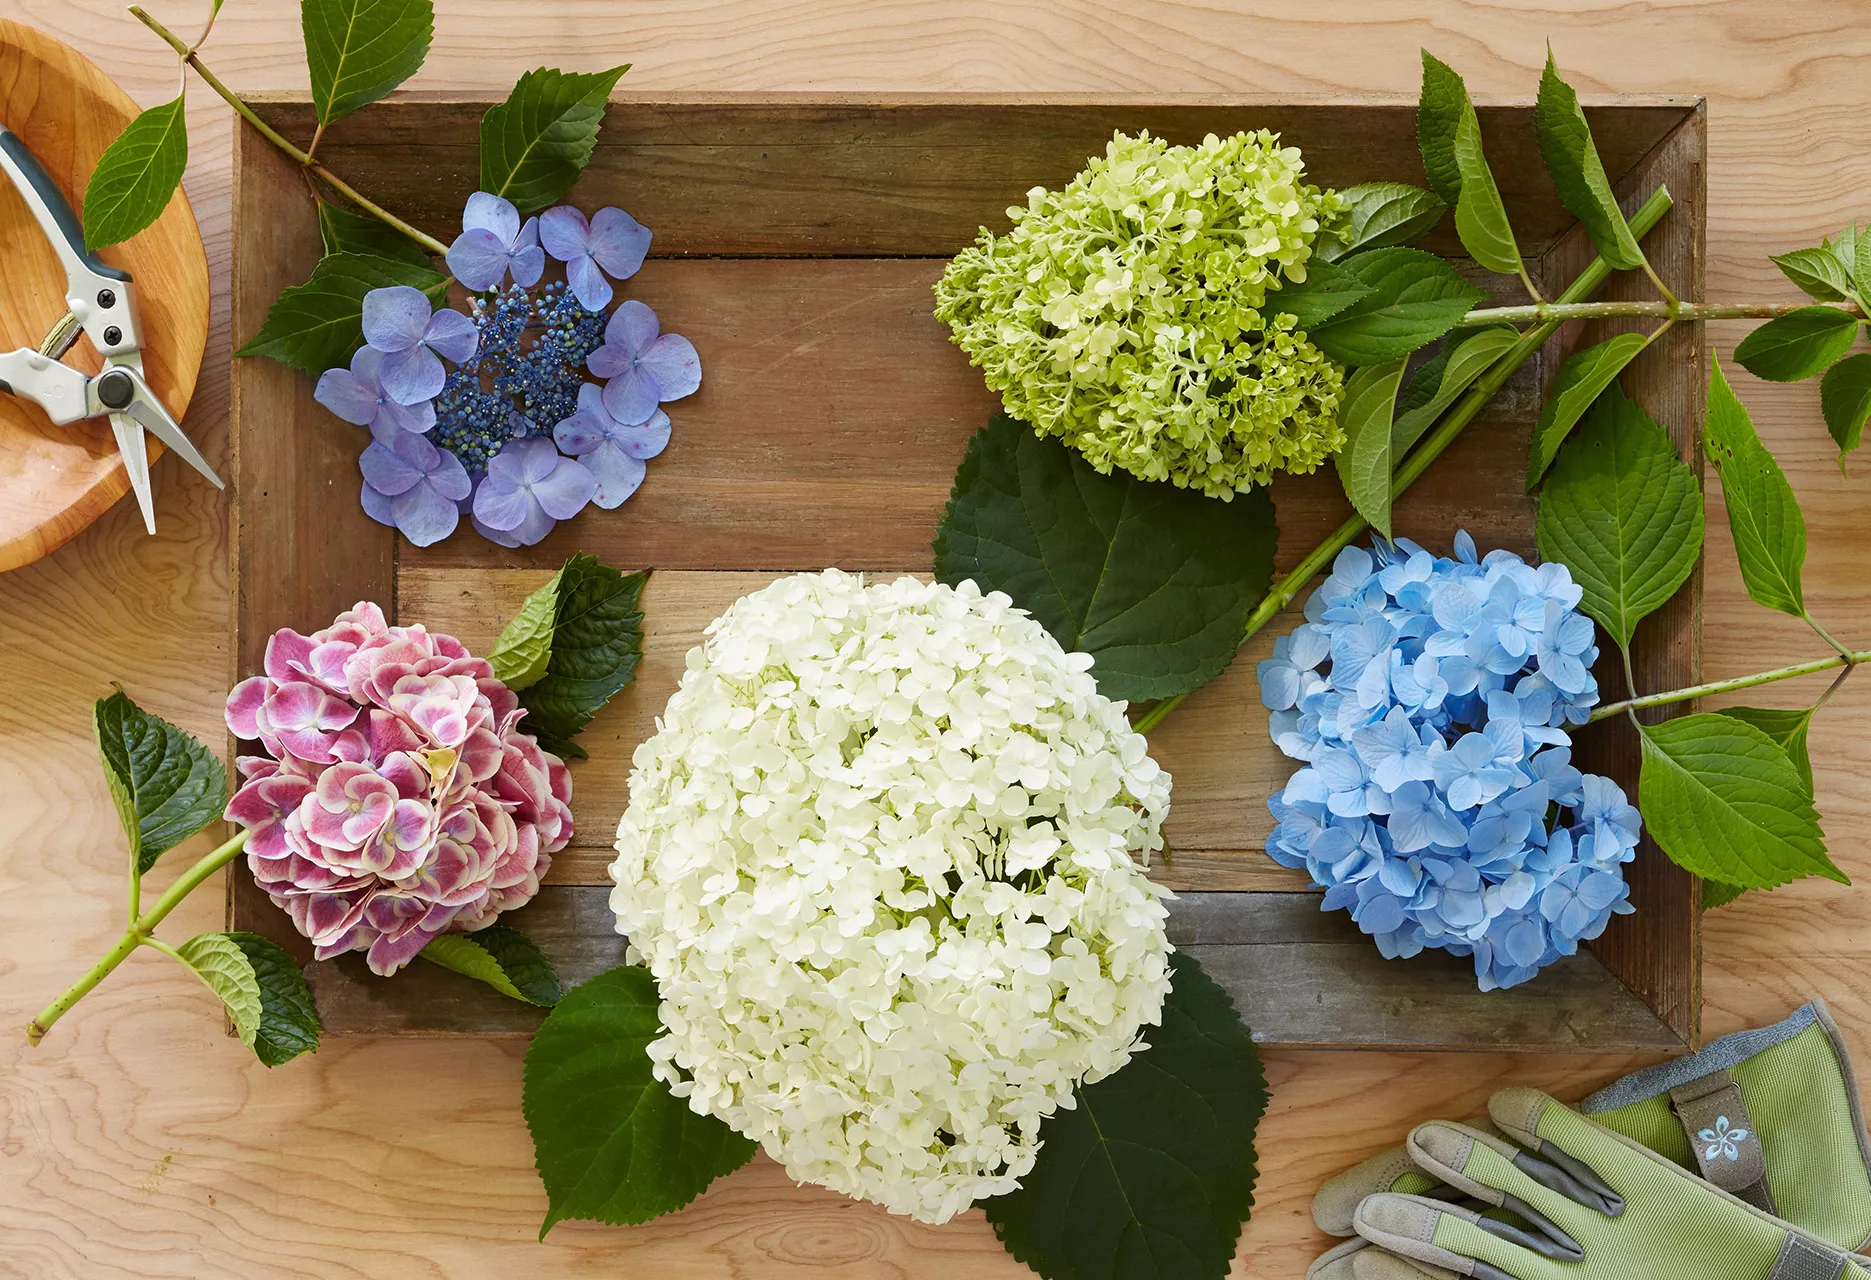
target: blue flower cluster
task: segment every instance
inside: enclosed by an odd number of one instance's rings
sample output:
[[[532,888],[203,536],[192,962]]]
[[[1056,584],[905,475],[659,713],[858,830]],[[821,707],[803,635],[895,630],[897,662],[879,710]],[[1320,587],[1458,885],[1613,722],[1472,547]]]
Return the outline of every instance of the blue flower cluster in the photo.
[[[1479,560],[1471,537],[1457,533],[1454,558],[1437,558],[1409,541],[1341,551],[1328,578],[1306,605],[1307,622],[1280,639],[1257,671],[1274,741],[1286,755],[1307,762],[1268,803],[1277,824],[1267,850],[1283,866],[1307,869],[1325,892],[1324,910],[1347,909],[1388,958],[1409,957],[1429,946],[1472,957],[1481,990],[1512,987],[1603,931],[1611,915],[1632,912],[1621,866],[1635,856],[1640,815],[1613,781],[1572,767],[1567,726],[1584,723],[1599,694],[1590,669],[1597,656],[1592,622],[1576,610],[1582,593],[1562,564],[1531,565],[1501,549]]]
[[[646,256],[652,234],[621,209],[604,208],[591,218],[565,205],[523,222],[511,201],[478,191],[466,203],[462,232],[446,255],[456,279],[475,293],[467,313],[433,308],[421,290],[402,286],[372,290],[362,304],[363,345],[347,367],[325,371],[314,396],[340,418],[371,430],[372,440],[360,458],[364,511],[423,546],[452,535],[465,512],[482,535],[504,546],[531,545],[590,503],[613,509],[632,495],[670,438],[670,420],[660,405],[693,393],[700,385],[699,355],[684,337],[663,333],[652,309],[631,299],[611,310],[612,284],[635,274]],[[564,264],[564,279],[540,284],[548,257]]]

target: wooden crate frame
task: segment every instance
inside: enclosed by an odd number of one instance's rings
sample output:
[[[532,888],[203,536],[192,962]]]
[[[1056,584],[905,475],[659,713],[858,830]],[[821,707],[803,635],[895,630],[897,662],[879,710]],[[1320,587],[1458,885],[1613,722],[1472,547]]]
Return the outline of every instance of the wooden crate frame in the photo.
[[[314,404],[311,380],[268,360],[236,360],[232,387],[234,677],[258,671],[268,634],[282,625],[310,631],[361,598],[485,649],[524,594],[575,549],[656,572],[645,595],[647,654],[639,679],[584,735],[593,758],[573,767],[579,833],[514,923],[543,944],[569,985],[622,961],[604,874],[632,751],[675,684],[683,653],[727,602],[783,572],[824,568],[927,573],[933,530],[967,439],[998,406],[930,313],[930,287],[947,259],[1035,184],[1061,185],[1120,128],[1190,142],[1207,133],[1270,127],[1303,148],[1311,180],[1330,185],[1385,179],[1418,181],[1413,104],[1392,99],[1265,101],[1248,96],[1108,97],[622,94],[613,99],[598,149],[573,198],[585,208],[618,203],[656,232],[651,261],[620,292],[646,301],[703,353],[704,389],[674,407],[674,440],[638,495],[616,512],[589,511],[534,548],[508,552],[464,531],[438,547],[415,549],[363,515],[357,503],[360,436]],[[1700,1041],[1699,885],[1646,840],[1629,872],[1636,915],[1618,918],[1595,945],[1511,992],[1479,994],[1468,962],[1439,953],[1387,963],[1342,913],[1322,914],[1307,880],[1264,857],[1265,798],[1293,768],[1269,744],[1252,668],[1297,616],[1281,619],[1152,736],[1152,751],[1177,778],[1167,835],[1177,853],[1152,873],[1179,891],[1170,934],[1230,990],[1263,1044],[1314,1047],[1684,1051]],[[1481,543],[1533,555],[1533,503],[1521,490],[1523,446],[1560,354],[1611,329],[1576,325],[1529,365],[1397,508],[1397,531],[1440,546],[1460,524]],[[351,116],[324,135],[320,159],[431,234],[450,240],[477,175],[479,102],[402,94]],[[1665,182],[1676,206],[1646,244],[1652,261],[1682,297],[1701,297],[1704,271],[1706,111],[1700,98],[1646,96],[1586,108],[1608,169],[1627,208]],[[429,964],[377,980],[354,954],[309,971],[330,1034],[529,1035],[541,1013]],[[314,214],[294,168],[244,123],[236,128],[233,331],[238,340],[257,331],[279,290],[304,280],[320,253]],[[1482,133],[1534,280],[1550,293],[1590,261],[1591,244],[1560,206],[1539,161],[1529,105],[1481,106]],[[1692,325],[1660,340],[1624,380],[1700,472],[1701,340]],[[1700,573],[1639,632],[1635,661],[1644,688],[1688,685],[1700,675]],[[1349,513],[1330,470],[1275,485],[1283,570]],[[268,934],[309,960],[309,948],[239,866],[229,880],[229,925]],[[1612,720],[1581,735],[1578,759],[1635,789],[1638,749],[1629,724]],[[254,98],[258,115],[289,137],[310,137],[313,108],[302,94]],[[1471,270],[1446,225],[1425,245]],[[1642,296],[1647,284],[1624,277],[1602,296]],[[1608,698],[1620,680],[1601,662]]]

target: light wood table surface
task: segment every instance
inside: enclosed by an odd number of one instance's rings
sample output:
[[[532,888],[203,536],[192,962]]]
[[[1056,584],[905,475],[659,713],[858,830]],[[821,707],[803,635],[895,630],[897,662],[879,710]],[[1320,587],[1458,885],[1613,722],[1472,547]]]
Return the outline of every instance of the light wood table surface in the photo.
[[[570,1277],[1020,1277],[978,1212],[930,1229],[818,1190],[796,1190],[764,1156],[682,1213],[638,1230],[567,1223],[536,1243],[544,1203],[519,1111],[520,1043],[345,1040],[272,1072],[227,1037],[204,989],[153,954],[133,959],[33,1051],[14,1031],[0,1037],[0,1277]],[[1552,0],[1505,3],[1217,0],[442,0],[434,51],[413,87],[503,95],[520,70],[543,64],[585,70],[631,60],[630,86],[668,89],[1182,91],[1415,94],[1421,44],[1462,70],[1477,95],[1530,100],[1548,39],[1581,92],[1698,92],[1710,98],[1710,298],[1792,298],[1765,255],[1808,243],[1871,211],[1871,145],[1864,125],[1871,11],[1853,0]],[[146,706],[217,744],[229,671],[225,500],[186,469],[164,462],[155,475],[162,534],[149,539],[126,503],[49,559],[0,578],[0,1026],[18,1028],[116,936],[122,908],[122,842],[89,739],[89,703],[118,679]],[[1430,1117],[1474,1115],[1495,1086],[1533,1083],[1573,1099],[1638,1062],[1598,1057],[1278,1053],[1267,1062],[1275,1099],[1260,1132],[1260,1205],[1242,1240],[1235,1274],[1289,1280],[1321,1248],[1306,1209],[1318,1182]],[[1708,1035],[1777,1019],[1810,996],[1824,997],[1871,1068],[1871,892],[1813,880],[1712,914],[1704,925]],[[1811,527],[1806,594],[1825,624],[1851,644],[1871,644],[1871,476],[1841,478],[1819,415],[1816,383],[1773,387],[1736,372],[1736,385],[1800,492]],[[188,184],[215,274],[215,323],[189,428],[211,459],[225,456],[231,112],[192,80]],[[1870,677],[1848,683],[1812,735],[1820,805],[1837,862],[1871,880]],[[1706,641],[1710,677],[1744,673],[1822,652],[1802,627],[1745,600],[1716,493],[1711,495]],[[83,48],[147,107],[174,95],[174,57],[112,0],[0,0],[0,10]],[[304,87],[297,6],[292,0],[230,0],[204,57],[237,90]],[[219,926],[221,894],[204,889],[164,929],[174,939]],[[184,34],[205,19],[206,0],[148,0],[156,15]],[[1761,701],[1787,706],[1822,687],[1782,685]],[[1718,324],[1707,337],[1726,356],[1746,328]]]

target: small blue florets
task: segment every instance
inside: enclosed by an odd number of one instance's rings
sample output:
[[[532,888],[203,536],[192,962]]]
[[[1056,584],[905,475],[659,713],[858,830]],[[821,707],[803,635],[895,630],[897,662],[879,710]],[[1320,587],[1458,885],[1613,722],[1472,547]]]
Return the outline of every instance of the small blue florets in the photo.
[[[1455,536],[1455,559],[1437,558],[1405,539],[1372,552],[1348,547],[1306,607],[1307,622],[1279,641],[1257,671],[1274,741],[1285,754],[1307,762],[1268,803],[1277,824],[1267,851],[1281,865],[1306,868],[1325,892],[1324,910],[1347,909],[1388,958],[1408,957],[1430,946],[1473,957],[1481,990],[1515,986],[1602,932],[1611,915],[1631,912],[1621,866],[1634,856],[1641,820],[1615,782],[1571,767],[1567,725],[1583,724],[1598,699],[1593,626],[1576,608],[1582,594],[1562,564],[1531,565],[1500,549],[1480,561],[1466,532]]]

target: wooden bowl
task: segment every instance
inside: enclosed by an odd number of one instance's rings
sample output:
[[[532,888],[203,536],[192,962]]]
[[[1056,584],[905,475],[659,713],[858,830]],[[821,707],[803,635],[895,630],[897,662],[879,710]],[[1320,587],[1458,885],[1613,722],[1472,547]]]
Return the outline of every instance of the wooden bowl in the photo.
[[[68,541],[128,492],[128,483],[106,419],[55,427],[35,403],[0,393],[0,572],[30,563]],[[79,213],[88,179],[104,150],[139,111],[132,99],[79,52],[29,27],[0,18],[0,123],[22,138]],[[179,421],[193,395],[207,336],[210,291],[204,247],[187,198],[179,190],[157,222],[126,243],[101,251],[104,260],[132,273],[144,332],[146,379]],[[0,350],[37,346],[64,311],[65,276],[48,241],[12,184],[0,178]],[[67,363],[95,373],[100,359],[83,338],[66,356]],[[152,435],[148,442],[152,464],[163,451]],[[161,473],[157,471],[158,516],[161,520]]]

